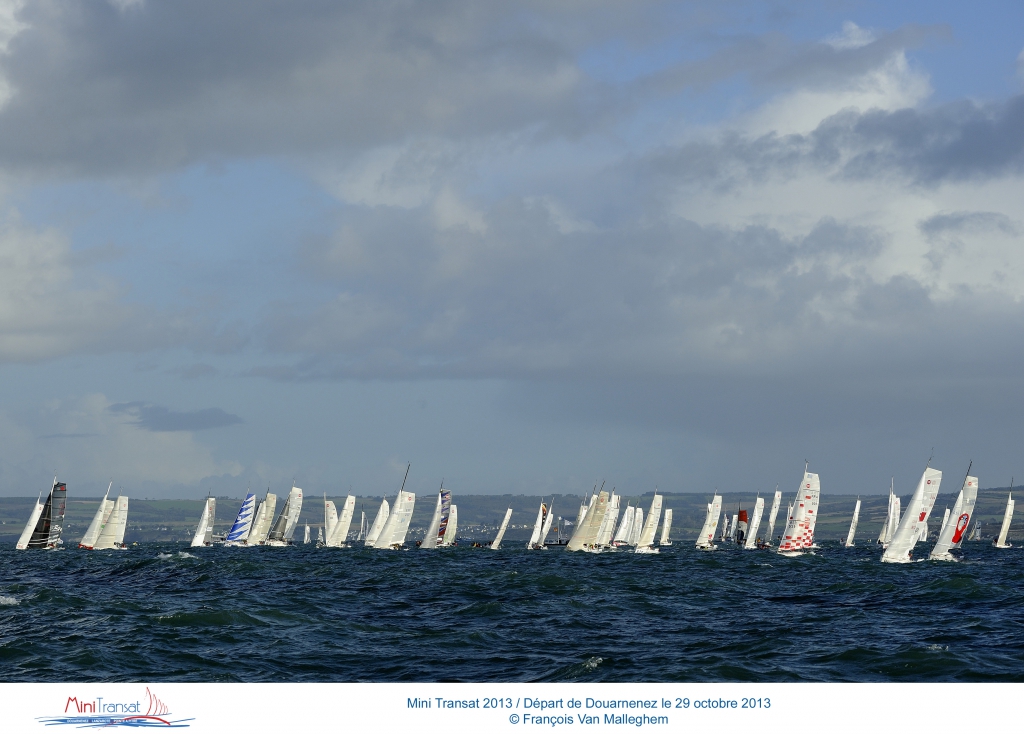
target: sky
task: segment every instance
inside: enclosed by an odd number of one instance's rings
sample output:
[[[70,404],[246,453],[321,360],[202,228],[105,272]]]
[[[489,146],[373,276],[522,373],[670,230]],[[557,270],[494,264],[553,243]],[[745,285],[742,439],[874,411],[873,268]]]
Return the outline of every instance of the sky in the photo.
[[[911,492],[927,461],[947,473],[943,490],[957,490],[970,461],[983,488],[1024,478],[1024,4],[1017,2],[579,2],[574,0],[301,2],[0,0],[0,496],[34,495],[57,474],[73,494],[99,496],[110,482],[135,497],[243,496],[245,489],[371,495],[396,492],[409,462],[409,490],[477,493],[573,493],[604,480],[624,493],[764,490],[797,484],[807,460],[827,493]]]

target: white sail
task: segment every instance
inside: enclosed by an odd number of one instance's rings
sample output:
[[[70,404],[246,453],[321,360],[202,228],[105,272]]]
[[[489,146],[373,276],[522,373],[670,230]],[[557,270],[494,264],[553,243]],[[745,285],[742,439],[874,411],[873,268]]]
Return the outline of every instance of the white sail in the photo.
[[[586,514],[592,505],[592,501],[588,504],[586,498],[581,505],[577,518],[575,525],[575,528],[578,529],[582,524]]]
[[[888,498],[888,502],[886,516],[879,534],[877,541],[878,544],[887,544],[891,536],[890,527],[890,519],[893,513],[893,506],[894,494],[892,486]]]
[[[671,508],[667,508],[664,512],[661,536],[660,535],[659,545],[664,546],[672,545],[670,537],[672,523],[673,511]]]
[[[813,543],[813,536],[816,518],[817,503],[820,492],[819,475],[805,471],[804,476],[798,489],[782,539],[779,544],[778,549],[779,553],[789,553],[809,548]]]
[[[97,550],[123,547],[123,540],[127,521],[128,497],[120,495],[113,503],[112,511],[104,524],[93,548]]]
[[[253,493],[248,492],[244,499],[239,511],[234,522],[225,537],[224,542],[228,545],[238,545],[244,543],[249,536],[252,529],[255,517],[256,503],[256,498]]]
[[[733,514],[732,521],[730,527],[729,536],[729,540],[736,541],[737,537],[739,518],[738,514]]]
[[[768,532],[765,539],[765,543],[770,546],[773,542],[774,529],[777,517],[780,508],[782,493],[777,488],[774,494],[772,507],[770,512],[768,526]]]
[[[1007,542],[1007,536],[1011,521],[1015,504],[1011,493],[1008,497],[1003,519],[997,539],[994,543],[994,547],[999,548],[1009,548],[1013,545]]]
[[[360,529],[356,540],[357,542],[362,541],[365,539],[368,530],[365,511],[361,511]]]
[[[547,508],[547,516],[541,534],[539,542],[539,547],[543,548],[547,537],[550,531],[554,519],[553,510],[553,501],[552,505]]]
[[[333,501],[327,500],[325,494],[324,498],[325,512],[325,519],[324,528],[326,533],[326,537],[329,539],[335,526],[338,521],[338,517],[335,503]]]
[[[298,524],[301,513],[301,508],[303,500],[303,492],[301,488],[293,487],[290,493],[288,506],[290,511],[287,518],[287,524],[285,529],[284,538],[286,541],[290,541],[294,535],[295,530]]]
[[[304,544],[309,544],[311,540],[309,524],[307,523],[304,529],[304,541],[303,539]]]
[[[512,514],[512,509],[510,506],[506,512],[500,526],[497,534],[494,540],[490,546],[491,549],[496,550],[500,549],[501,542],[506,531]]]
[[[323,529],[323,527],[318,528],[316,547],[323,547],[325,544]]]
[[[920,536],[921,525],[926,522],[932,509],[940,487],[942,472],[928,467],[923,473],[916,490],[892,538],[882,555],[881,562],[894,563],[905,563],[911,561],[911,554]]]
[[[23,531],[16,545],[16,549],[22,550],[28,548],[28,544],[35,529],[44,507],[40,494]]]
[[[895,496],[893,500],[893,511],[890,520],[890,527],[887,535],[886,546],[890,542],[895,534],[900,522],[902,516],[901,499],[899,496]]]
[[[861,506],[861,500],[858,498],[856,502],[854,511],[847,537],[845,543],[845,547],[853,547],[855,534],[857,528]]]
[[[404,545],[406,537],[413,513],[415,502],[415,494],[401,489],[395,503],[394,507],[374,545],[377,549],[399,548]]]
[[[352,495],[348,495],[343,505],[340,517],[333,525],[331,530],[327,535],[327,545],[330,547],[343,547],[347,540],[354,513],[355,497]]]
[[[714,495],[712,503],[707,504],[707,512],[706,519],[696,542],[696,548],[701,549],[714,549],[713,542],[721,512],[722,502],[722,497],[718,495]]]
[[[640,538],[644,525],[644,513],[641,507],[635,508],[633,524],[631,530],[630,537],[627,544],[636,547],[639,543]]]
[[[726,510],[724,516],[723,525],[720,540],[724,542],[729,536],[729,530],[730,518]]]
[[[437,547],[438,541],[438,533],[440,528],[442,517],[442,491],[439,491],[433,516],[420,545],[421,549],[432,549]]]
[[[111,482],[101,501],[93,518],[88,528],[79,545],[80,548],[92,549],[98,537],[103,526],[113,507],[113,501],[108,500],[108,495],[113,482]]]
[[[627,506],[623,513],[623,517],[615,534],[612,542],[617,545],[626,544],[631,539],[632,535],[633,524],[635,519],[635,508],[631,506]]]
[[[609,500],[608,493],[601,491],[597,497],[589,506],[582,521],[577,525],[572,537],[566,547],[567,551],[594,550],[598,534],[607,511]]]
[[[542,543],[541,536],[544,526],[547,520],[548,513],[546,504],[542,502],[540,505],[531,536],[526,546],[528,550],[540,547]]]
[[[609,500],[609,505],[595,541],[595,545],[605,547],[611,544],[612,539],[619,513],[620,497],[614,493],[614,488]]]
[[[199,524],[192,540],[191,547],[201,547],[209,544],[207,537],[212,534],[215,510],[215,498],[209,497],[205,502]]]
[[[950,514],[948,508],[949,517],[944,523],[939,533],[936,544],[929,555],[929,560],[940,560],[947,561],[956,559],[949,551],[960,546],[972,518],[977,495],[977,477],[967,476]]]
[[[453,504],[450,507],[448,522],[446,526],[441,544],[442,547],[450,547],[455,545],[457,539],[458,521],[458,516],[457,505]]]
[[[942,521],[940,525],[939,536],[941,536],[950,518],[951,514],[950,508],[946,507],[944,513]]]
[[[277,495],[268,491],[264,499],[257,510],[255,519],[250,533],[245,544],[250,546],[261,545],[267,538],[276,509]]]
[[[635,553],[656,553],[659,551],[653,547],[656,534],[662,511],[663,497],[655,493],[652,499],[652,503],[645,522],[639,535]]]
[[[751,521],[750,522],[746,538],[744,544],[744,549],[756,549],[757,530],[758,530],[763,513],[764,507],[764,499],[759,497],[756,500]]]
[[[377,514],[366,535],[365,542],[365,546],[374,546],[386,523],[390,513],[390,507],[385,497],[382,502]]]

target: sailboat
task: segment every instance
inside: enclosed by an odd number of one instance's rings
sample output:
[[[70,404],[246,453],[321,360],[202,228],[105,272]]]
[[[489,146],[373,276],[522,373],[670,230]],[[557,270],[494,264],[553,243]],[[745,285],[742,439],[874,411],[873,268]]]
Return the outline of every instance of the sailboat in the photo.
[[[443,483],[439,490],[438,498],[432,518],[420,547],[426,549],[438,548],[441,543],[450,517],[451,501],[451,491],[443,488]]]
[[[764,549],[771,548],[774,540],[774,530],[775,524],[780,507],[782,494],[777,485],[774,495],[772,507],[769,516],[768,532],[765,538],[758,547]]]
[[[342,507],[340,517],[336,519],[332,518],[326,535],[325,544],[328,547],[346,547],[346,544],[354,513],[355,499],[354,495],[348,495]],[[334,511],[334,507],[332,503],[330,510]]]
[[[877,543],[883,546],[883,549],[888,546],[899,524],[901,517],[901,501],[899,497],[894,494],[894,479],[891,479],[888,507],[885,522],[881,530]]]
[[[764,506],[764,499],[757,496],[749,527],[743,547],[745,549],[756,549],[757,532],[763,514]]]
[[[276,510],[277,496],[268,489],[264,499],[259,505],[256,514],[251,530],[246,540],[246,546],[255,546],[264,544],[270,531],[270,527]]]
[[[859,517],[859,513],[861,508],[861,500],[858,498],[856,502],[854,511],[847,537],[844,546],[848,548],[854,546],[854,539]]]
[[[600,548],[607,549],[612,543],[612,537],[615,531],[619,513],[620,496],[616,495],[613,488],[609,500],[609,505],[596,538],[595,545]]]
[[[66,506],[66,483],[58,482],[55,476],[51,489],[45,502],[41,502],[39,498],[22,533],[16,546],[17,549],[57,549],[63,544],[62,535],[63,525]]]
[[[1014,504],[1011,491],[1008,495],[1007,503],[999,533],[993,544],[994,547],[1003,549],[1012,547],[1012,544],[1007,542],[1007,536],[1013,514]],[[1011,489],[1012,491],[1012,479],[1011,481]]]
[[[443,530],[443,537],[440,543],[441,547],[451,547],[457,545],[458,516],[457,505],[452,504],[450,510],[447,524]]]
[[[640,536],[644,526],[644,514],[642,508],[636,507],[634,515],[634,521],[631,530],[630,536],[628,540],[628,545],[636,547],[639,543]]]
[[[304,528],[304,538],[303,543],[308,545],[311,541],[310,528],[307,522]]]
[[[361,514],[360,527],[359,532],[356,539],[356,543],[364,540],[366,536],[368,528],[367,527],[367,523],[365,511],[361,510]]]
[[[386,520],[372,544],[375,549],[399,549],[403,548],[415,505],[415,494],[404,490],[411,465],[409,463],[402,484],[394,505]]]
[[[390,506],[385,497],[376,515],[365,536],[364,545],[368,547],[373,547],[385,524],[390,514]]]
[[[655,492],[647,518],[639,535],[634,552],[640,554],[656,554],[661,551],[654,546],[655,537],[661,517],[663,501],[663,497]]]
[[[331,533],[338,521],[338,516],[336,506],[333,501],[327,500],[325,492],[324,495],[324,527],[326,531],[326,536],[329,540]]]
[[[964,538],[972,516],[977,497],[978,481],[976,477],[970,476],[970,464],[968,474],[951,512],[947,509],[949,517],[944,523],[934,547],[929,555],[929,560],[953,561],[957,560],[949,550],[959,548]]]
[[[820,493],[820,482],[817,474],[809,473],[805,464],[805,471],[791,510],[783,536],[778,547],[778,553],[789,556],[796,555],[812,547],[817,512],[818,500]]]
[[[695,546],[699,550],[715,550],[717,546],[713,544],[715,534],[720,516],[722,504],[722,497],[716,494],[713,498],[712,502],[707,505],[707,513],[704,525],[703,525]]]
[[[300,514],[303,496],[301,489],[293,486],[289,493],[284,506],[273,525],[264,544],[271,547],[283,547],[291,545],[294,532]]]
[[[668,546],[672,545],[670,537],[672,523],[673,511],[670,507],[664,510],[664,516],[661,535],[659,541],[659,546]]]
[[[547,523],[549,514],[547,505],[542,501],[539,508],[531,536],[526,546],[527,549],[546,549],[541,538],[544,526]]]
[[[103,526],[110,514],[113,508],[113,501],[108,499],[109,492],[112,485],[112,481],[100,502],[100,504],[92,520],[79,544],[79,548],[92,549],[96,542]]]
[[[216,498],[208,497],[204,504],[202,515],[191,543],[191,547],[200,547],[212,545],[212,537],[215,518]]]
[[[497,550],[500,549],[501,542],[509,524],[510,518],[512,514],[512,509],[510,506],[507,510],[501,523],[497,534],[494,540],[489,547],[493,550]]]
[[[603,522],[608,509],[609,497],[608,493],[601,491],[589,505],[581,522],[577,523],[575,530],[566,547],[567,551],[601,552],[601,548],[596,545],[597,535]]]
[[[389,515],[388,520],[374,544],[376,549],[401,549],[404,545],[406,537],[413,513],[415,502],[415,494],[402,489],[396,499],[393,511]]]
[[[882,562],[891,563],[907,563],[911,561],[911,554],[920,536],[920,526],[925,523],[934,505],[941,483],[942,472],[927,466],[897,528],[881,557]]]
[[[739,508],[735,518],[732,536],[733,541],[741,545],[745,543],[749,524],[749,520],[747,511]]]
[[[542,529],[539,542],[540,548],[544,549],[548,548],[545,543],[555,517],[553,513],[553,500],[552,503],[547,509],[547,516]],[[556,540],[557,545],[560,541]]]
[[[628,505],[623,513],[622,519],[612,541],[612,546],[617,547],[627,545],[629,540],[632,536],[632,532],[635,516],[636,508]]]
[[[977,520],[975,520],[975,523],[967,539],[969,541],[976,541],[980,540],[979,533],[979,525]]]
[[[234,546],[243,545],[247,540],[253,525],[255,512],[256,498],[254,493],[247,492],[236,518],[224,539],[224,545],[229,546]]]
[[[316,547],[320,548],[325,546],[324,533],[323,534],[324,527],[319,527],[317,535]]]
[[[128,496],[119,496],[112,504],[112,508],[102,524],[97,538],[91,549],[95,550],[110,549],[125,549],[123,541],[127,522],[128,502]]]

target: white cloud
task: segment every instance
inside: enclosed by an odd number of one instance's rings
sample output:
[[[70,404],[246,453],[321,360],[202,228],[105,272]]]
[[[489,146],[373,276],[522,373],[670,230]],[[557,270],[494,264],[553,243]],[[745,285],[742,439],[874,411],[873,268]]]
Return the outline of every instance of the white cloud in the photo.
[[[893,110],[917,106],[932,94],[929,77],[924,73],[911,68],[904,52],[899,51],[886,60],[884,64],[852,79],[840,81],[828,89],[799,89],[777,96],[749,116],[742,126],[750,135],[761,135],[774,132],[781,135],[810,132],[826,118],[843,110],[851,109],[863,112],[872,109]]]
[[[90,283],[82,283],[83,275],[77,272],[68,240],[56,230],[37,230],[23,224],[15,211],[10,211],[0,221],[0,361],[21,361],[42,359],[89,348],[99,338],[117,329],[127,318],[127,313],[116,301],[117,289],[111,282],[94,277]]]
[[[15,417],[0,413],[0,438],[11,453],[3,490],[7,493],[24,493],[26,489],[46,483],[42,480],[55,471],[71,485],[86,486],[104,486],[112,477],[115,487],[123,487],[126,494],[134,496],[150,491],[155,485],[195,485],[206,478],[240,474],[243,468],[235,461],[214,459],[210,448],[196,441],[193,434],[185,431],[157,432],[140,427],[130,416],[110,410],[111,403],[103,394],[93,394],[65,400],[50,400],[32,415]]]

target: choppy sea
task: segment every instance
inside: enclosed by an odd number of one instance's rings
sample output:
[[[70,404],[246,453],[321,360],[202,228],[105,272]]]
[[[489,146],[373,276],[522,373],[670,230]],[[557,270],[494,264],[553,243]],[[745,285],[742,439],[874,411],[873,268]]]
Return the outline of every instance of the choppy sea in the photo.
[[[1024,681],[1024,551],[969,542],[960,563],[881,564],[875,544],[846,549],[832,543],[799,558],[724,547],[710,554],[679,543],[656,555],[567,553],[563,550],[531,551],[511,546],[498,551],[465,547],[435,550],[316,549],[312,544],[285,548],[188,548],[183,544],[145,544],[122,551],[0,551],[0,681],[958,681]]]

